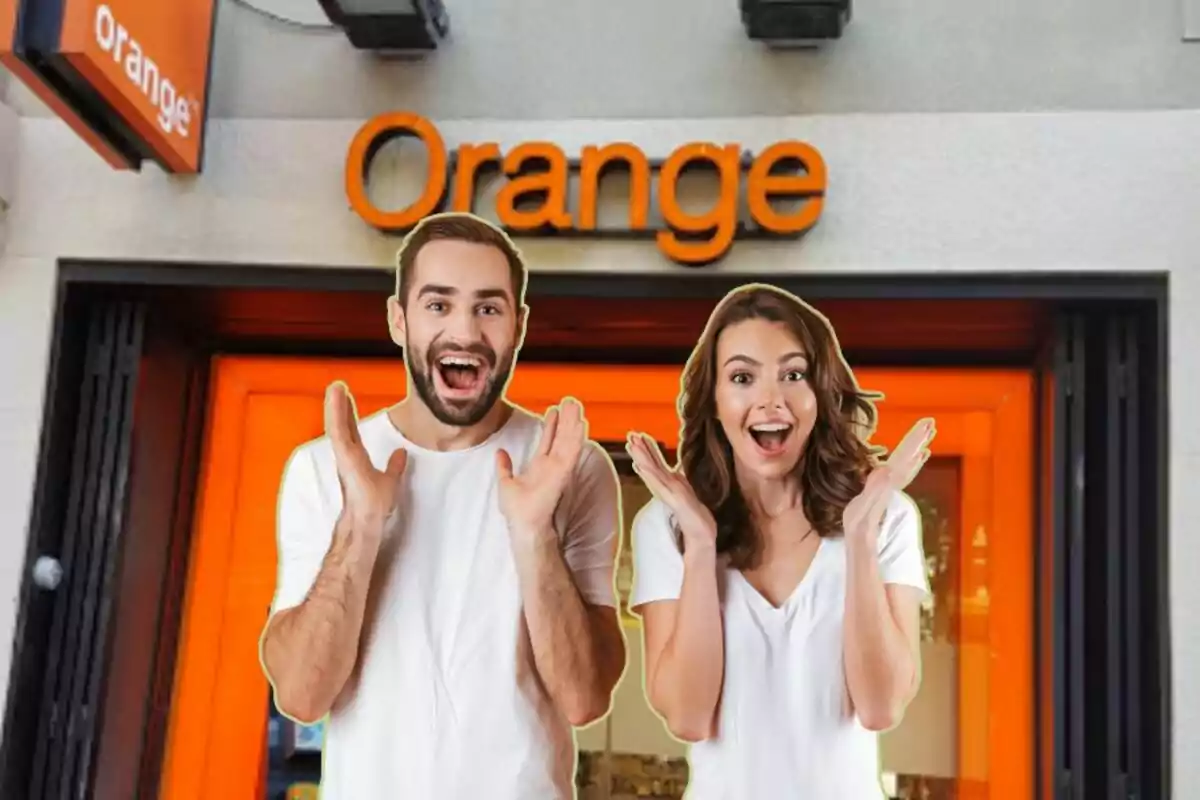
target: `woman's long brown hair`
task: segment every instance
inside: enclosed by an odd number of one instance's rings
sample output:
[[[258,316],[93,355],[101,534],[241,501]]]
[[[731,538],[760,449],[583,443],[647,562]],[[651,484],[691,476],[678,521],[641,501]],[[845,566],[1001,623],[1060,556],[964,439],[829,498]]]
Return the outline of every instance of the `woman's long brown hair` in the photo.
[[[784,325],[800,343],[808,361],[807,379],[817,398],[817,418],[795,470],[802,486],[803,511],[819,536],[826,537],[840,532],[846,504],[862,490],[867,475],[877,462],[878,450],[865,443],[875,429],[877,417],[873,401],[880,395],[861,391],[842,354],[833,329],[824,317],[795,296],[769,285],[751,285],[731,292],[717,305],[683,373],[680,402],[681,434],[678,455],[680,467],[700,501],[712,512],[717,524],[717,551],[728,555],[733,568],[753,568],[761,557],[761,538],[736,480],[732,449],[718,418],[715,397],[718,369],[716,361],[717,343],[724,329],[746,320],[759,319]],[[681,547],[683,538],[675,531]]]

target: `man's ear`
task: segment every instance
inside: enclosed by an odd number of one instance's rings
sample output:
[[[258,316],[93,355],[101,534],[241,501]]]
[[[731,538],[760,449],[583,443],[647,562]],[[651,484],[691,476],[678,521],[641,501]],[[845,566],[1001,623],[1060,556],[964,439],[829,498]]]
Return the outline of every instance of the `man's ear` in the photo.
[[[515,349],[518,350],[523,346],[525,339],[527,329],[528,315],[529,309],[528,305],[521,305],[517,315],[517,324]]]
[[[388,296],[387,304],[389,333],[393,341],[398,347],[403,348],[406,342],[406,322],[404,309],[400,300],[396,295]]]

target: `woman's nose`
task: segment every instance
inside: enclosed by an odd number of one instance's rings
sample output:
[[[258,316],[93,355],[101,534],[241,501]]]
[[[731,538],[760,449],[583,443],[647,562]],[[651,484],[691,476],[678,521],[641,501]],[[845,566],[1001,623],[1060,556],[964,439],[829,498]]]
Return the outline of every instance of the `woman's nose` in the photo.
[[[757,399],[760,407],[767,410],[773,410],[783,407],[783,395],[778,386],[773,384],[762,386],[761,391]]]

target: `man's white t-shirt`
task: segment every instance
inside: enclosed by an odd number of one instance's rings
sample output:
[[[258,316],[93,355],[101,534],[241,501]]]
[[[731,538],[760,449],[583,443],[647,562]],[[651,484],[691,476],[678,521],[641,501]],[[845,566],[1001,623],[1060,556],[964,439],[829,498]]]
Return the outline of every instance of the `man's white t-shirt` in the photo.
[[[326,721],[322,776],[322,800],[373,800],[398,796],[434,800],[556,800],[573,797],[576,750],[573,728],[548,697],[535,669],[508,529],[498,507],[496,451],[506,449],[518,474],[534,453],[543,425],[541,418],[516,408],[508,422],[487,441],[469,449],[443,452],[424,449],[405,439],[383,412],[360,422],[361,439],[375,466],[381,470],[396,447],[408,451],[398,515],[380,552],[372,581],[357,668]],[[278,509],[279,571],[273,613],[302,603],[320,571],[343,502],[330,441],[325,437],[298,447],[284,472]],[[594,442],[588,442],[556,516],[566,562],[585,603],[615,607],[613,570],[619,522],[618,483],[610,458]]]
[[[879,800],[883,797],[876,734],[862,727],[853,713],[846,685],[843,658],[843,626],[847,571],[844,539],[823,538],[808,572],[780,608],[773,607],[735,568],[719,568],[718,582],[723,615],[725,666],[716,737],[690,746],[688,800],[747,800],[761,798],[787,798],[797,800]],[[671,511],[656,498],[639,512],[633,526],[634,581],[630,606],[680,598],[685,566],[672,529]],[[919,511],[904,494],[897,492],[888,505],[878,545],[883,582],[913,586],[929,591],[921,543]]]

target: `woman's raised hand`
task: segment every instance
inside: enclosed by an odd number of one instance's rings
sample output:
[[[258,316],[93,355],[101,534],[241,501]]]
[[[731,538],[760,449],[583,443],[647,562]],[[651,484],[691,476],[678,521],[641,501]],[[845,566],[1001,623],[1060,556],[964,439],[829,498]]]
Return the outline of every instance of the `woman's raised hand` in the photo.
[[[635,472],[641,477],[652,494],[667,506],[675,516],[685,542],[701,546],[714,546],[718,530],[713,514],[696,496],[690,484],[678,468],[668,467],[655,441],[644,433],[630,432],[626,447],[632,458]]]
[[[892,493],[906,488],[916,476],[930,455],[929,445],[936,434],[936,427],[933,418],[924,418],[914,425],[884,463],[875,468],[867,478],[862,492],[850,501],[843,512],[843,529],[847,535],[872,534],[877,531],[882,521]]]

